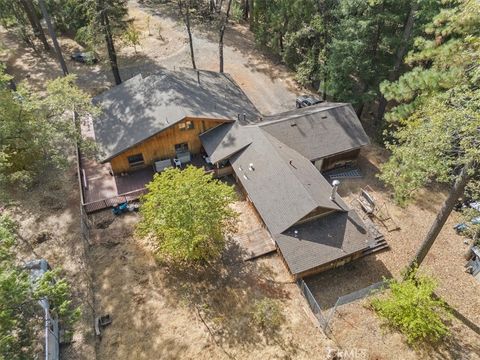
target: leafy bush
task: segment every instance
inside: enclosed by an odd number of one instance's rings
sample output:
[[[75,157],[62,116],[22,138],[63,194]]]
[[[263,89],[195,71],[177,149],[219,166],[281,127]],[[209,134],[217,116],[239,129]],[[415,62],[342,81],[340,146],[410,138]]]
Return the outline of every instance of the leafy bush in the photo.
[[[237,22],[239,22],[243,20],[243,10],[241,6],[237,1],[233,0],[231,4],[231,15],[233,19]]]
[[[129,46],[133,46],[134,48],[135,53],[137,53],[137,46],[140,45],[140,41],[141,33],[133,24],[129,24],[123,35],[124,42]]]
[[[177,261],[208,261],[219,257],[224,249],[226,235],[234,229],[236,216],[236,212],[231,209],[230,204],[237,199],[233,187],[212,178],[212,174],[206,174],[204,170],[190,166],[183,170],[169,169],[155,175],[153,181],[147,185],[149,192],[144,196],[140,210],[142,219],[137,226],[137,231],[139,235],[152,237],[156,246],[157,254],[161,259]]]
[[[280,327],[284,320],[284,316],[280,307],[280,304],[276,300],[268,298],[264,298],[256,301],[253,306],[252,313],[252,322],[262,330],[262,331],[271,333],[277,331]]]
[[[435,289],[437,285],[434,279],[430,277],[417,275],[416,271],[412,271],[410,275],[403,281],[391,280],[389,284],[390,288],[390,293],[386,296],[380,296],[373,299],[371,303],[372,306],[379,316],[386,320],[386,323],[393,328],[397,329],[405,335],[409,344],[415,344],[423,341],[434,342],[438,341],[450,333],[445,321],[450,316],[446,304],[440,299],[436,299],[433,295]]]

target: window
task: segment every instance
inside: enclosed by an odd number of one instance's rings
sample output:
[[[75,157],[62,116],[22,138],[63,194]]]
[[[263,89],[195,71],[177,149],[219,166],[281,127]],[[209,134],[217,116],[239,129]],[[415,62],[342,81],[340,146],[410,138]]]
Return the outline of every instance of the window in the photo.
[[[175,145],[175,152],[178,153],[188,152],[188,143],[180,143]]]
[[[186,122],[179,123],[179,128],[181,131],[194,129],[194,125],[193,121],[184,121]]]
[[[143,154],[139,153],[141,154],[136,154],[128,157],[128,160],[130,167],[135,167],[140,166],[144,164],[144,161]]]

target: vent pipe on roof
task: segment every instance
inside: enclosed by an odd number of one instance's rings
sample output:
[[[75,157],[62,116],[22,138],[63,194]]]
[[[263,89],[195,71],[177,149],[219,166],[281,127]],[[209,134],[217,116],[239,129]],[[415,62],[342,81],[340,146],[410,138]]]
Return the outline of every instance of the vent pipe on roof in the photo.
[[[250,171],[254,171],[255,170],[253,164],[254,163],[250,163],[249,165],[249,169]]]
[[[334,201],[336,196],[337,190],[340,184],[340,181],[338,180],[334,180],[332,183],[332,192],[330,198],[331,201]]]
[[[238,121],[240,121],[240,117],[241,115],[239,112],[237,115]]]
[[[243,120],[246,121],[246,114],[244,111],[243,116]]]

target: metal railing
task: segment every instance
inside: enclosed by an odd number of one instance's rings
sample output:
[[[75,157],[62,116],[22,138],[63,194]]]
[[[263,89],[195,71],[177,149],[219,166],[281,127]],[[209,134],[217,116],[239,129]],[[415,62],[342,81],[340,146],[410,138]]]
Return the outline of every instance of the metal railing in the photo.
[[[330,333],[330,329],[328,326],[329,322],[322,312],[320,307],[318,303],[303,279],[298,280],[298,284],[302,293],[308,302],[309,306],[317,320],[321,328],[326,334]]]
[[[388,280],[384,280],[371,285],[348,294],[339,297],[330,311],[327,316],[323,313],[317,301],[312,293],[303,279],[298,280],[298,282],[300,289],[307,301],[322,330],[328,335],[331,333],[331,329],[329,325],[338,307],[366,297],[370,295],[377,290],[382,290],[388,287]]]

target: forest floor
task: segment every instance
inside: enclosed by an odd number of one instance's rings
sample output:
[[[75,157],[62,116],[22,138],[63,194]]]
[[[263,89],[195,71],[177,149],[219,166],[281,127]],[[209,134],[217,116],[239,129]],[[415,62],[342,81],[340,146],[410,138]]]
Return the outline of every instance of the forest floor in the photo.
[[[392,203],[391,194],[376,176],[379,172],[379,167],[388,157],[388,152],[374,144],[362,150],[359,163],[363,178],[342,180],[338,192],[350,206],[357,208],[356,200],[362,188],[369,187],[368,191],[374,198],[377,204],[385,208],[399,226],[398,230],[389,232],[379,221],[374,221],[379,229],[384,235],[390,247],[387,251],[376,253],[353,262],[341,268],[332,270],[306,279],[308,284],[325,314],[329,314],[338,297],[346,295],[380,281],[384,278],[400,278],[402,272],[412,259],[435,217],[447,193],[445,189],[437,186],[422,190],[416,201],[403,208]],[[480,335],[456,319],[451,322],[452,336],[440,345],[434,347],[426,346],[415,351],[406,346],[403,337],[396,332],[391,332],[381,326],[381,322],[368,305],[369,298],[338,307],[331,324],[334,339],[338,344],[366,350],[372,359],[390,358],[386,354],[395,354],[402,359],[428,358],[449,359],[480,359]],[[457,234],[452,226],[460,220],[460,214],[453,212],[420,268],[420,272],[433,276],[439,284],[436,293],[450,305],[475,324],[480,327],[480,283],[464,270],[465,260],[464,256],[472,242]],[[364,215],[360,209],[359,214]]]
[[[94,316],[93,291],[93,282],[91,269],[88,259],[88,249],[80,231],[80,202],[76,169],[74,166],[62,173],[54,171],[50,172],[36,187],[27,193],[21,191],[10,193],[11,199],[5,211],[18,222],[20,239],[16,251],[18,259],[23,262],[43,258],[47,260],[52,268],[61,268],[61,275],[69,282],[72,292],[73,306],[80,308],[82,314],[75,326],[73,340],[70,345],[61,347],[61,355],[63,359],[84,360],[95,358],[95,337],[93,325]]]
[[[91,250],[92,263],[95,274],[94,291],[98,313],[110,313],[114,322],[105,330],[97,349],[97,359],[304,359],[325,358],[328,348],[336,346],[319,331],[314,319],[297,286],[289,277],[288,272],[277,255],[268,256],[257,261],[243,261],[244,251],[235,243],[229,240],[221,260],[203,268],[178,268],[160,264],[152,257],[150,244],[131,234],[139,215],[133,213],[114,218],[109,210],[92,216],[95,225],[91,238],[94,243]],[[284,317],[282,325],[278,330],[264,333],[252,323],[252,308],[257,301],[264,298],[276,299],[279,303]],[[253,219],[248,212],[241,215],[239,232],[248,231],[244,224],[252,224]],[[235,209],[249,207],[244,200],[240,200]]]
[[[412,350],[398,333],[382,330],[380,321],[363,300],[339,307],[332,323],[334,344],[315,326],[314,319],[295,285],[288,278],[286,269],[277,255],[245,263],[239,260],[243,251],[231,243],[222,261],[210,272],[182,271],[174,273],[167,267],[157,264],[150,254],[148,245],[133,237],[132,228],[138,217],[134,214],[112,219],[109,212],[97,215],[96,223],[105,221],[107,228],[93,230],[94,245],[89,252],[90,261],[86,260],[80,233],[77,180],[73,170],[58,178],[58,184],[44,184],[26,196],[19,196],[12,212],[22,225],[22,234],[28,243],[22,243],[21,252],[27,258],[44,256],[55,266],[61,266],[73,287],[77,304],[82,304],[85,310],[72,344],[65,352],[67,359],[93,359],[95,348],[99,359],[156,358],[267,358],[324,359],[327,347],[366,350],[367,358],[378,359],[450,358],[455,359],[478,359],[480,338],[463,324],[452,319],[452,338],[437,349]],[[385,234],[391,249],[358,261],[347,267],[322,274],[310,280],[316,284],[318,301],[324,309],[330,309],[336,298],[387,277],[398,276],[413,255],[445,197],[444,189],[431,188],[424,191],[418,201],[403,209],[393,205],[389,193],[375,177],[379,166],[386,158],[386,152],[374,146],[363,154],[361,168],[366,177],[358,180],[342,181],[340,192],[350,202],[364,185],[370,185],[377,200],[385,203],[402,230]],[[245,26],[235,24],[227,28],[225,46],[225,71],[231,74],[262,113],[268,114],[293,108],[295,96],[302,92],[287,69],[256,49],[252,35]],[[174,69],[191,66],[186,33],[170,4],[159,5],[154,9],[129,1],[130,17],[142,34],[141,46],[135,51],[131,46],[118,46],[121,75],[126,79],[140,72],[147,75],[163,67]],[[458,215],[453,214],[421,268],[435,277],[439,283],[438,294],[473,322],[480,325],[480,284],[464,271],[464,253],[468,247],[452,229]],[[53,54],[36,53],[19,41],[17,37],[0,27],[0,40],[5,50],[0,60],[6,60],[8,71],[34,88],[42,90],[46,81],[61,75]],[[247,320],[251,303],[265,295],[282,301],[286,321],[280,330],[270,338],[252,329]],[[103,55],[99,65],[89,66],[67,61],[71,72],[77,74],[79,85],[94,95],[112,86],[112,75]],[[218,70],[217,30],[194,29],[194,42],[198,69]],[[95,306],[98,313],[111,313],[115,321],[105,331],[102,341],[95,343],[92,325],[92,289],[95,289]],[[81,47],[71,39],[60,38],[66,58]],[[38,243],[37,236],[43,230],[49,234],[47,242]],[[146,24],[150,13],[150,35]],[[162,38],[157,37],[160,25]]]

